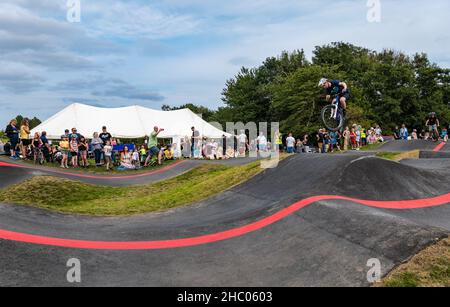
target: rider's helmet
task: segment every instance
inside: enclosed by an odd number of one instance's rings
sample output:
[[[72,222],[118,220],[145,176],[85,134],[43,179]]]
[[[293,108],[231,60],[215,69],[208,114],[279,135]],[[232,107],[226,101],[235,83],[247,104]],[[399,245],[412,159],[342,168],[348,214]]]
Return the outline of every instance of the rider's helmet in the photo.
[[[318,86],[319,87],[323,87],[326,82],[328,82],[328,79],[327,78],[323,78],[321,79],[320,80]]]
[[[435,117],[436,115],[436,113],[435,112],[431,112],[430,114],[429,112],[429,117]]]

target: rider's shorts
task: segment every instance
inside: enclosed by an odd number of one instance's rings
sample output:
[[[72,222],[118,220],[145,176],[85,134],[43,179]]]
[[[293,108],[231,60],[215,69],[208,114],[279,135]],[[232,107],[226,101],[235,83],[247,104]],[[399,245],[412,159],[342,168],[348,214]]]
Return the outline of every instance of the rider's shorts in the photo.
[[[432,132],[437,130],[437,125],[429,125],[428,128],[429,128],[429,132]]]
[[[340,96],[345,98],[347,102],[348,101],[351,99],[351,95],[349,91],[345,91],[347,92],[343,92]]]

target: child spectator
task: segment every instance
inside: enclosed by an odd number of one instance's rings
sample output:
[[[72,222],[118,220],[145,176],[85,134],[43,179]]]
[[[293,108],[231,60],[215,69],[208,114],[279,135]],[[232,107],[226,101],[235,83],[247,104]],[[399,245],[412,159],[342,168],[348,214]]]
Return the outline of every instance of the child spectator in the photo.
[[[113,148],[111,145],[111,141],[106,141],[106,144],[103,149],[104,156],[105,158],[106,170],[109,171],[111,170],[112,162],[113,161],[112,158]]]
[[[140,156],[140,164],[144,164],[147,156],[147,152],[144,145],[142,145],[140,151],[139,150]]]
[[[350,140],[352,148],[352,150],[356,150],[357,148],[357,136],[354,128],[352,128],[350,134]]]
[[[80,137],[80,139],[78,147],[80,155],[80,166],[84,167],[82,168],[86,168],[89,166],[88,159],[88,146],[87,141],[84,137]]]
[[[173,151],[171,146],[169,144],[164,151],[164,155],[166,160],[173,160]]]
[[[69,168],[68,165],[68,157],[70,149],[69,139],[68,136],[63,136],[63,138],[59,145],[61,153],[62,153],[61,168]]]
[[[231,146],[228,146],[227,150],[226,151],[226,157],[224,158],[229,159],[234,158],[235,154],[235,152]]]
[[[363,128],[361,131],[361,144],[362,146],[366,146],[367,144],[367,134],[366,129]]]
[[[444,142],[448,142],[448,137],[449,139],[448,134],[448,132],[446,128],[445,128],[442,130],[441,137]]]
[[[135,167],[139,167],[140,165],[139,153],[137,149],[135,147],[135,149],[132,155],[132,165]]]
[[[361,146],[361,128],[360,126],[356,126],[355,130],[356,136],[356,149],[359,150]]]
[[[370,133],[369,140],[369,144],[371,144],[371,145],[376,143],[377,141],[376,135],[374,130],[371,130]]]
[[[79,147],[77,137],[76,135],[72,135],[72,138],[70,142],[70,152],[72,157],[71,164],[72,162],[72,167],[77,168],[78,166],[78,157]]]
[[[33,159],[36,165],[38,163],[38,159],[39,151],[42,150],[43,145],[42,141],[38,132],[36,132],[33,139],[31,143],[31,145],[33,152]]]

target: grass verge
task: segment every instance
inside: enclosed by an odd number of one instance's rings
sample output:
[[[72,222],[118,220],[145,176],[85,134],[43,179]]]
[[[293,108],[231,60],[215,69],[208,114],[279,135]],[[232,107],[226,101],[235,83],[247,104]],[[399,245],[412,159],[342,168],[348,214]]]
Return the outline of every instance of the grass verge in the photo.
[[[388,275],[381,283],[376,286],[381,287],[450,287],[450,238],[448,238],[426,249],[414,257],[407,263],[400,266]]]
[[[399,162],[404,159],[419,159],[420,154],[420,150],[416,150],[412,151],[399,153],[397,152],[380,152],[376,153],[376,156],[382,158],[390,160],[397,162]]]
[[[120,216],[146,213],[171,209],[200,201],[224,191],[251,178],[262,171],[259,161],[242,166],[203,165],[186,173],[168,180],[148,185],[121,188],[97,186],[59,178],[45,176],[35,177],[24,182],[0,191],[0,202],[28,205],[64,213],[98,216]]]
[[[387,143],[385,142],[378,142],[374,144],[369,144],[365,146],[364,146],[359,150],[362,151],[374,151],[378,149],[385,144]]]

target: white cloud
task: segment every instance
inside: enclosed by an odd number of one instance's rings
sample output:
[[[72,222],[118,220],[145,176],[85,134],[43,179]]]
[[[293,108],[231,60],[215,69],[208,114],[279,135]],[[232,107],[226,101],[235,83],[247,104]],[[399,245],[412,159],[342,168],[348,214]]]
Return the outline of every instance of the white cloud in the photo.
[[[151,5],[138,4],[131,2],[120,2],[109,2],[87,3],[82,6],[82,14],[86,14],[91,19],[90,26],[90,31],[97,34],[104,33],[111,35],[126,37],[144,37],[150,39],[168,38],[191,34],[197,30],[200,24],[199,21],[188,15],[163,12]]]

